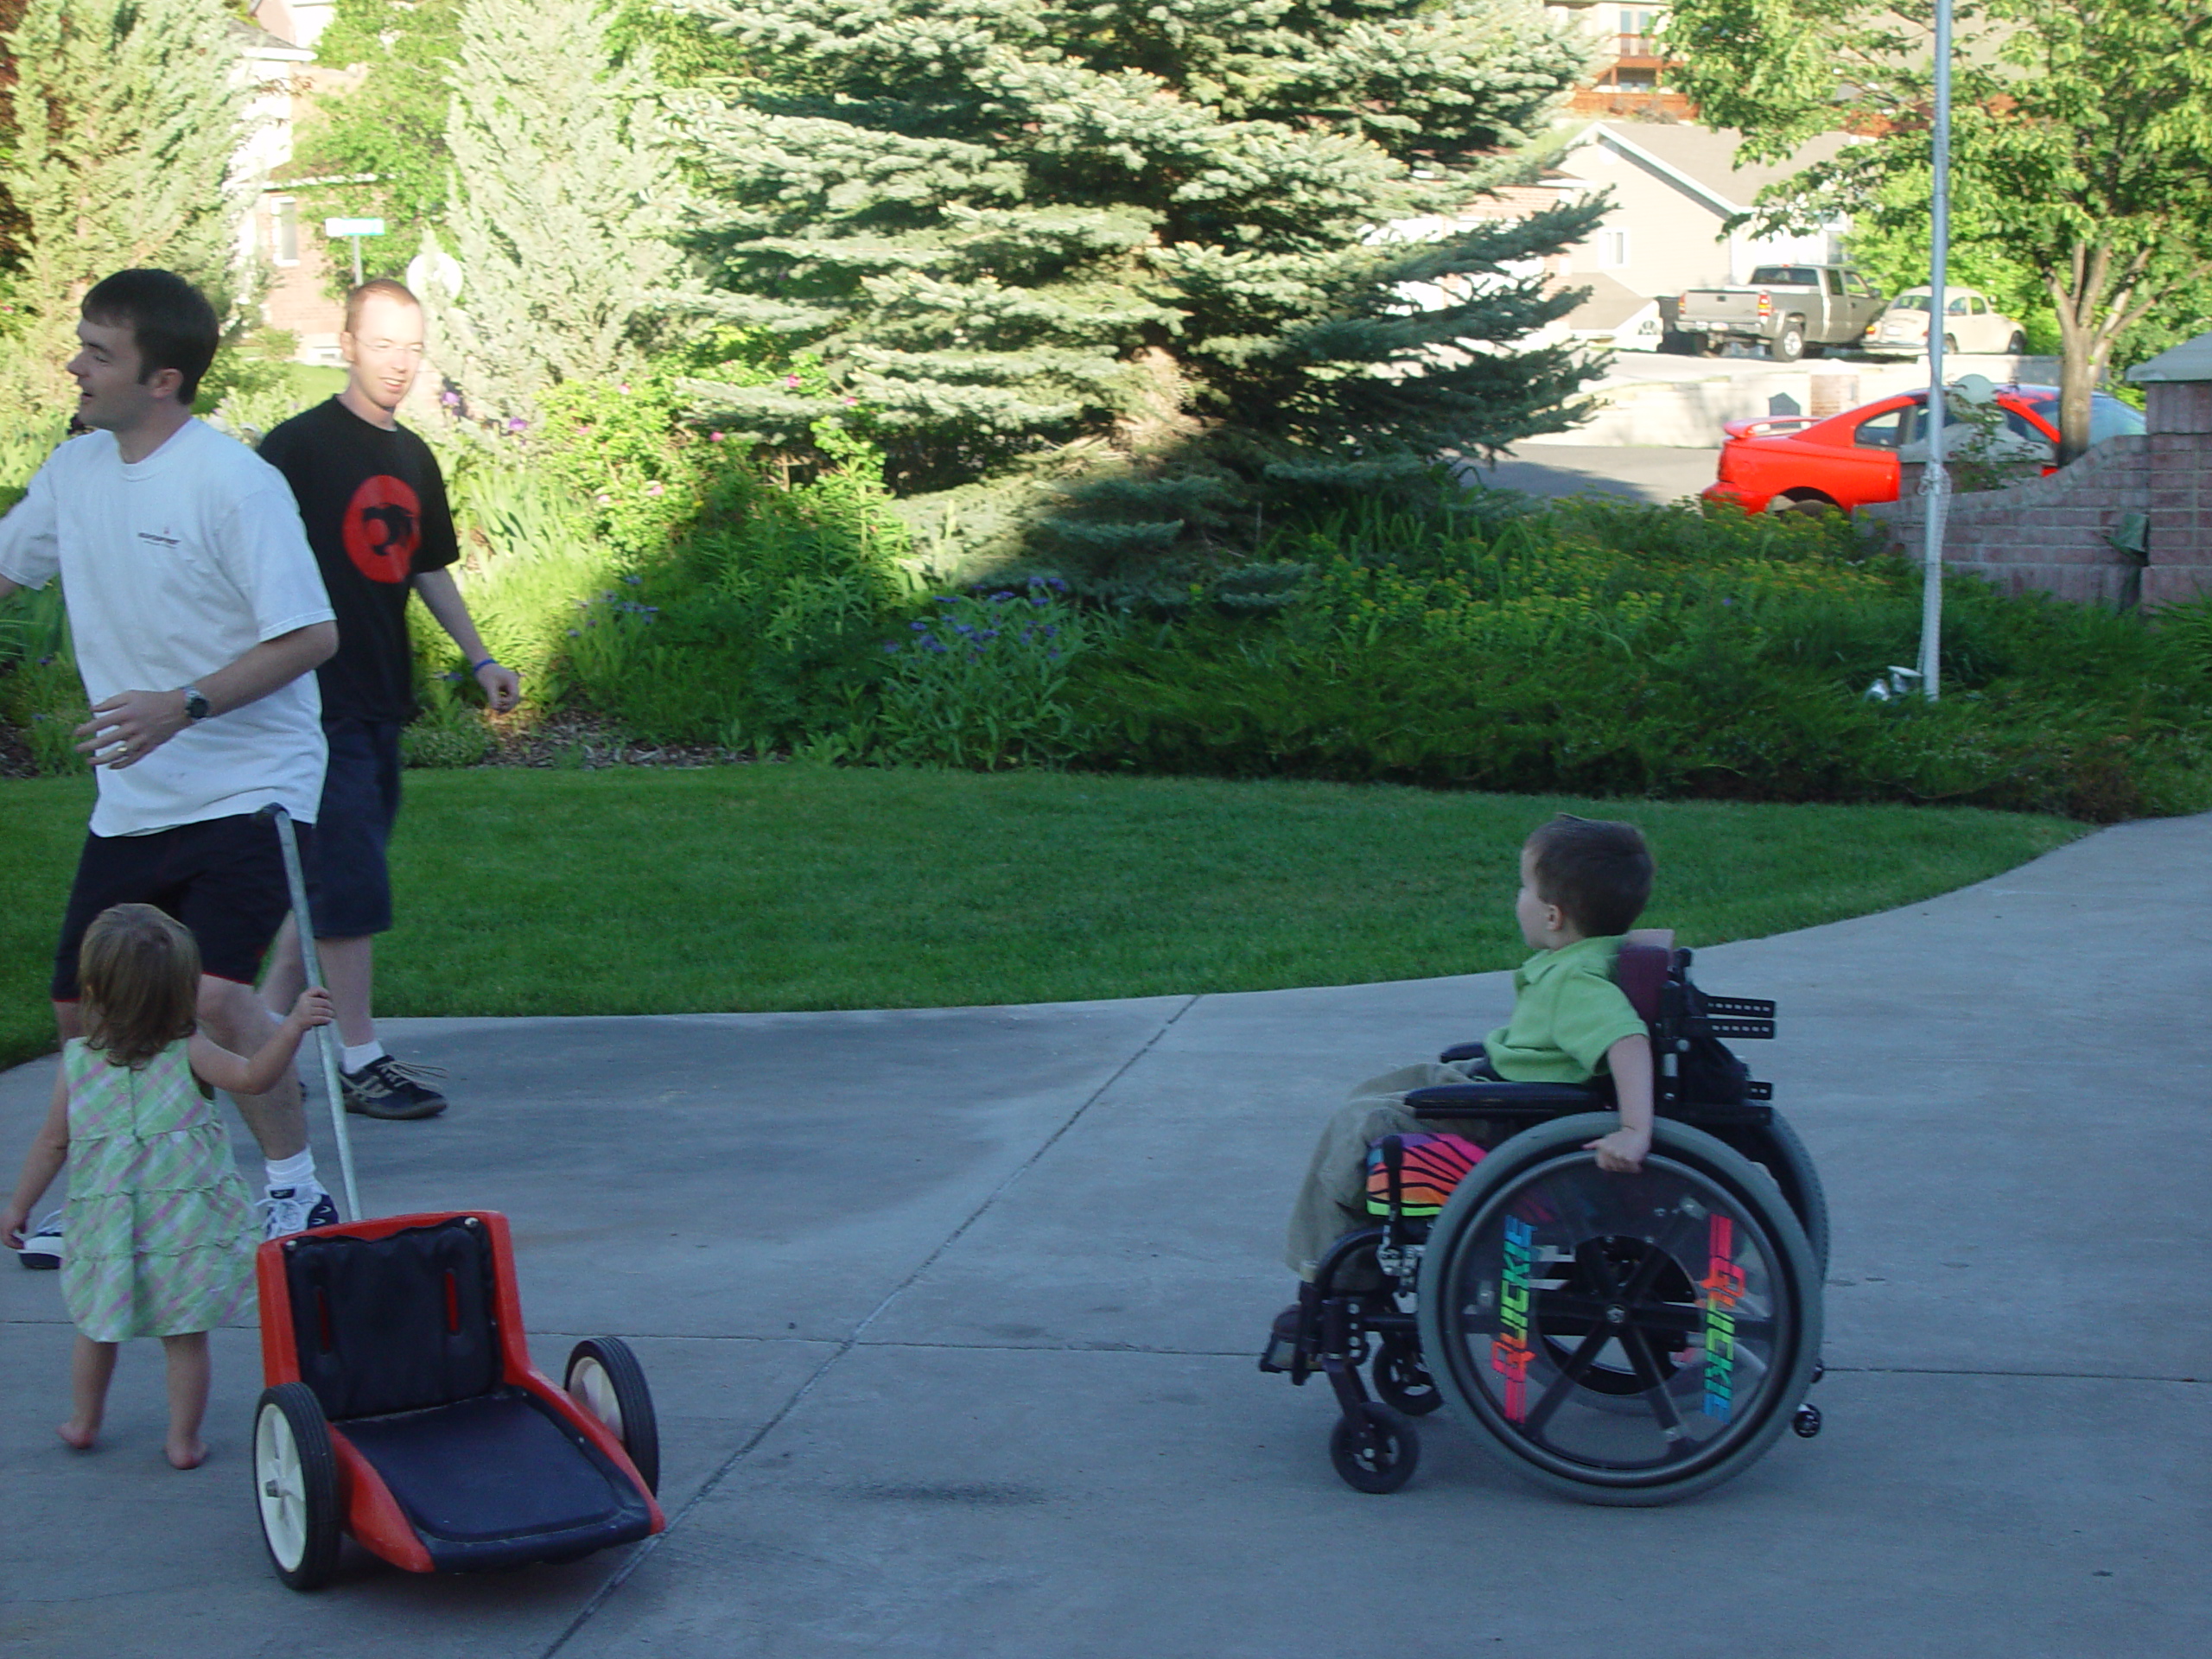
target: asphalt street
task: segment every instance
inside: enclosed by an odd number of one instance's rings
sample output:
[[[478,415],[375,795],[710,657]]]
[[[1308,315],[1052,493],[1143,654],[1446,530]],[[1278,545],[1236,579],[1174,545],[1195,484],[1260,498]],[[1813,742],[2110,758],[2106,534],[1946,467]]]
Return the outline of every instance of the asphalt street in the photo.
[[[1588,445],[1528,442],[1504,452],[1494,465],[1470,465],[1465,470],[1486,486],[1515,490],[1544,499],[1588,493],[1661,504],[1694,495],[1714,480],[1719,451],[1715,448]]]
[[[512,1216],[533,1349],[556,1372],[575,1337],[620,1333],[635,1343],[660,1405],[669,1532],[650,1545],[484,1578],[414,1579],[351,1550],[329,1589],[296,1596],[268,1569],[249,1487],[246,1434],[260,1377],[251,1328],[219,1332],[208,1465],[181,1475],[162,1463],[160,1360],[150,1342],[125,1353],[104,1446],[79,1456],[57,1443],[70,1336],[54,1274],[0,1270],[1,1648],[39,1659],[330,1655],[335,1659],[898,1655],[1052,1659],[1531,1656],[2177,1659],[2201,1653],[2212,1606],[2212,1399],[2203,1119],[2212,1073],[2212,817],[2110,828],[2005,876],[1908,909],[1700,953],[1707,988],[1779,1001],[1780,1039],[1746,1048],[1818,1160],[1834,1210],[1821,1439],[1791,1440],[1714,1494],[1655,1511],[1587,1509],[1523,1484],[1446,1416],[1428,1419],[1422,1471],[1395,1497],[1359,1496],[1329,1469],[1327,1395],[1257,1373],[1252,1355],[1288,1287],[1277,1259],[1283,1208],[1316,1124],[1351,1083],[1494,1024],[1510,996],[1507,976],[1066,1006],[840,1014],[392,1022],[399,1052],[448,1068],[453,1111],[427,1123],[355,1122],[364,1196],[374,1211],[489,1205]],[[50,1062],[0,1076],[0,1147],[15,1158],[41,1110]]]

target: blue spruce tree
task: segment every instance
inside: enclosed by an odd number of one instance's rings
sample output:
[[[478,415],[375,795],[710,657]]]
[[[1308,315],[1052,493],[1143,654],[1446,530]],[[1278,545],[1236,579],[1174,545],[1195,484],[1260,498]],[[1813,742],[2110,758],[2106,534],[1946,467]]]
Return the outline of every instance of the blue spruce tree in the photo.
[[[1039,550],[1103,575],[1249,537],[1274,506],[1425,480],[1443,453],[1492,448],[1569,424],[1582,372],[1569,351],[1513,345],[1572,302],[1542,292],[1531,262],[1586,232],[1596,210],[1568,207],[1514,224],[1461,218],[1586,69],[1586,48],[1518,0],[688,0],[746,53],[753,79],[678,97],[677,119],[715,203],[703,228],[717,262],[721,315],[819,356],[827,379],[696,388],[718,420],[791,445],[823,420],[865,420],[922,541],[955,563]],[[1385,227],[1434,215],[1433,239],[1393,238]]]

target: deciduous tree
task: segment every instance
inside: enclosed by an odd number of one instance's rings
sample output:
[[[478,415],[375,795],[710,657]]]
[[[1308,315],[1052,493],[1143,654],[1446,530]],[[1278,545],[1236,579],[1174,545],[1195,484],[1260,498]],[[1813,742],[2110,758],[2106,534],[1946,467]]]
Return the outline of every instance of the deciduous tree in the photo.
[[[1961,207],[1955,233],[2037,272],[2056,309],[2062,352],[2062,456],[2069,460],[2087,448],[2091,394],[2120,337],[2173,296],[2200,286],[2212,266],[2212,16],[2195,0],[1980,0],[1959,6],[1954,79],[1953,181]],[[1892,228],[1927,215],[1925,186],[1932,165],[1933,5],[1923,0],[1676,0],[1667,29],[1670,49],[1688,60],[1675,80],[1712,124],[1743,128],[1751,156],[1777,159],[1815,132],[1847,127],[1863,139],[1767,194],[1761,214],[1770,224],[1804,223],[1845,210]]]

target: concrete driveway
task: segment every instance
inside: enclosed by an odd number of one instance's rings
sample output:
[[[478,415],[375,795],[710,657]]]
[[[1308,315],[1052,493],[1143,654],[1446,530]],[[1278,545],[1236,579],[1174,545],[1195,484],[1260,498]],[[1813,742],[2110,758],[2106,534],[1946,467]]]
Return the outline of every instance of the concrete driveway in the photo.
[[[245,1437],[259,1378],[251,1331],[220,1332],[208,1466],[178,1475],[161,1463],[159,1355],[149,1343],[125,1354],[104,1447],[79,1457],[57,1445],[69,1333],[53,1275],[0,1271],[1,1646],[25,1656],[1007,1656],[1009,1659],[1422,1656],[2139,1656],[2198,1654],[2212,1611],[2205,1108],[2212,1078],[2212,817],[2111,829],[1996,880],[1907,910],[1701,954],[1707,988],[1779,999],[1783,1040],[1746,1047],[1818,1158],[1835,1211],[1822,1439],[1791,1440],[1717,1494],[1662,1511],[1589,1510],[1525,1487],[1438,1417],[1415,1484],[1389,1498],[1351,1493],[1327,1466],[1328,1397],[1257,1373],[1251,1355],[1287,1287],[1276,1260],[1281,1210],[1317,1120],[1351,1082],[1492,1024],[1510,995],[1505,976],[1128,1003],[881,1014],[396,1023],[404,1053],[450,1068],[454,1112],[427,1124],[355,1123],[365,1198],[378,1211],[469,1203],[510,1213],[539,1363],[557,1370],[575,1336],[614,1332],[635,1342],[659,1401],[671,1530],[652,1546],[483,1579],[411,1579],[353,1553],[331,1589],[296,1597],[268,1572],[249,1495]],[[48,1086],[44,1064],[0,1077],[0,1145],[16,1156]]]

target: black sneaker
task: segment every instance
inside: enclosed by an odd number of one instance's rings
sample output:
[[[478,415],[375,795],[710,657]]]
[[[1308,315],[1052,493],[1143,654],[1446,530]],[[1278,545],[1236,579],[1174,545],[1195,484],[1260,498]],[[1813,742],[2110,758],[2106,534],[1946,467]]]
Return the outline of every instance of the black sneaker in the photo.
[[[448,1109],[447,1098],[425,1084],[427,1079],[446,1075],[438,1068],[403,1065],[386,1054],[372,1060],[358,1071],[340,1074],[345,1109],[351,1113],[382,1119],[402,1120],[433,1117]]]
[[[1298,1363],[1300,1357],[1299,1342],[1302,1321],[1301,1306],[1294,1302],[1276,1316],[1271,1325],[1268,1341],[1260,1359],[1259,1369],[1267,1374],[1284,1374],[1292,1372]]]

